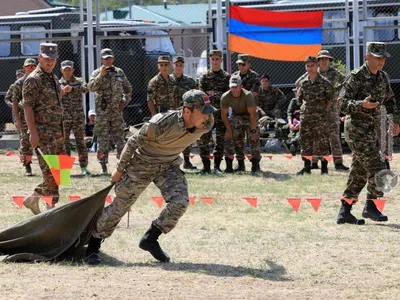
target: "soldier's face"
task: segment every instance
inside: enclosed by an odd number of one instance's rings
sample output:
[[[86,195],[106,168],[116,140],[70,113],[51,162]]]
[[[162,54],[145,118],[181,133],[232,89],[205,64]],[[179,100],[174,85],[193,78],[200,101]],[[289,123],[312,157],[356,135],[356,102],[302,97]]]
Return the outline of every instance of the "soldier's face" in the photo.
[[[322,57],[318,59],[318,63],[320,67],[320,68],[324,70],[328,68],[330,64],[330,59],[326,57]]]
[[[240,72],[240,73],[244,74],[248,72],[246,71],[248,71],[250,67],[250,63],[240,63],[238,64],[238,68]]]
[[[71,77],[74,71],[74,69],[69,67],[65,67],[64,69],[61,69],[61,71],[64,77],[69,78]]]
[[[240,96],[241,92],[242,85],[241,87],[241,85],[239,86],[230,87],[230,90],[233,96],[234,97],[236,98]]]
[[[193,109],[193,112],[188,109],[187,110],[189,111],[190,115],[190,123],[193,125],[190,127],[195,127],[200,129],[204,128],[205,125],[209,117],[209,115],[201,113],[203,112],[197,109]]]
[[[366,57],[367,64],[370,71],[375,73],[376,72],[382,70],[385,64],[386,59],[387,58],[383,56],[381,57],[376,57],[370,54],[367,54]]]
[[[265,78],[261,79],[261,84],[264,89],[268,88],[269,86],[269,80],[268,78]]]
[[[19,79],[23,77],[25,75],[20,73],[17,75],[16,74],[16,78]],[[28,74],[27,73],[27,75],[28,75]]]
[[[29,66],[24,66],[23,68],[26,75],[28,75],[33,72],[33,70],[37,69],[36,68],[36,65],[27,65]],[[21,78],[23,76],[22,74]]]
[[[57,60],[56,58],[52,58],[44,57],[40,55],[39,54],[38,59],[40,66],[44,72],[49,73],[51,73],[53,70],[56,64]]]
[[[182,74],[184,69],[184,63],[179,61],[175,63],[174,64],[174,72],[178,74]]]
[[[114,57],[109,57],[105,58],[102,58],[101,61],[104,66],[108,67],[113,65],[114,61]]]
[[[313,62],[307,62],[306,65],[306,70],[308,73],[309,74],[316,74],[317,72],[318,67],[317,63]]]
[[[214,55],[210,57],[210,62],[212,69],[219,69],[222,61],[222,57],[221,57],[218,55]]]
[[[159,63],[158,64],[158,68],[160,73],[164,75],[168,74],[169,72],[170,64],[166,62],[161,62]]]

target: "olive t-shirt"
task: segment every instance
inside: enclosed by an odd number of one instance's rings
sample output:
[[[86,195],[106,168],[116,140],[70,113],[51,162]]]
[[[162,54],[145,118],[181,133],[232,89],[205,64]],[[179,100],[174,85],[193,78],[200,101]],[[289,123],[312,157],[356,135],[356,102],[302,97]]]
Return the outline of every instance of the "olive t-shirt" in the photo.
[[[251,107],[255,107],[255,103],[254,98],[251,92],[244,89],[242,89],[239,97],[235,98],[230,91],[224,93],[221,98],[221,106],[223,109],[227,109],[231,106],[233,114],[238,115],[248,115],[248,108]]]

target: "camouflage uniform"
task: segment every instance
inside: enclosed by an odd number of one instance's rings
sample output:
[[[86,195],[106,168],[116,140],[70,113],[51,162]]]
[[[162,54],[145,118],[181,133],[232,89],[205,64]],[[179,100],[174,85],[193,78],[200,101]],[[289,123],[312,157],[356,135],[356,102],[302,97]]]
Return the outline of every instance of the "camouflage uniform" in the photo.
[[[7,105],[7,106],[12,107],[12,98],[14,91],[14,85],[16,83],[14,83],[12,84],[11,84],[5,96],[4,100]]]
[[[266,91],[261,86],[256,89],[257,96],[255,96],[255,101],[256,105],[260,107],[269,117],[274,118],[282,118],[282,110],[286,100],[286,98],[282,91],[278,88],[270,85]]]
[[[62,119],[63,110],[61,100],[61,90],[58,82],[58,78],[53,74],[49,75],[44,72],[38,64],[36,69],[27,77],[23,84],[23,88],[22,92],[23,98],[23,108],[32,107],[34,115],[35,124],[39,138],[39,147],[44,154],[52,154],[56,155],[65,154],[65,149]],[[53,196],[53,204],[57,203],[59,198],[59,189],[57,184],[52,175],[48,166],[41,155],[37,155],[39,164],[43,174],[43,182],[35,188],[35,192],[40,195]]]
[[[259,74],[253,70],[249,69],[247,73],[245,74],[240,74],[240,71],[237,71],[232,74],[232,76],[235,75],[241,76],[243,88],[249,91],[253,91],[257,89],[257,87],[259,84]]]
[[[62,99],[64,111],[64,115],[63,119],[64,125],[66,149],[68,155],[71,155],[71,150],[70,137],[71,130],[74,134],[79,160],[80,167],[87,167],[88,163],[88,150],[84,141],[85,133],[85,117],[83,109],[82,94],[88,92],[87,83],[81,78],[73,76],[68,82],[62,77],[59,81],[61,88],[63,88],[68,85],[73,88],[70,92],[63,95]]]
[[[153,101],[156,108],[156,111],[160,113],[168,111],[170,109],[174,109],[180,106],[180,101],[175,95],[175,86],[170,77],[168,81],[163,78],[160,73],[159,73],[149,81],[147,93],[148,93],[147,101]]]
[[[117,170],[123,173],[122,178],[115,186],[116,197],[112,203],[104,209],[104,213],[99,219],[93,235],[96,238],[107,238],[112,234],[121,219],[145,189],[152,181],[159,188],[167,204],[158,217],[151,224],[165,234],[171,231],[176,225],[179,219],[185,212],[189,204],[189,200],[187,182],[180,168],[182,161],[180,154],[186,147],[194,142],[203,134],[211,130],[213,125],[212,111],[212,105],[205,105],[202,92],[194,90],[188,92],[188,98],[186,106],[201,109],[203,108],[203,113],[211,115],[203,129],[189,130],[185,128],[183,116],[183,109],[176,110],[156,115],[138,131],[130,137],[124,148],[121,158],[117,165]]]
[[[214,149],[214,155],[216,159],[215,164],[218,164],[217,161],[221,162],[224,152],[224,143],[225,127],[221,118],[220,103],[221,98],[222,94],[229,90],[229,83],[230,75],[225,71],[221,69],[217,72],[213,72],[211,68],[208,71],[201,75],[199,85],[199,89],[205,92],[208,91],[213,91],[216,93],[211,97],[211,102],[218,110],[214,114],[215,124],[214,122],[214,127],[216,130],[216,145]],[[202,135],[199,142],[200,154],[204,165],[209,165],[210,147],[210,142],[212,142],[212,133],[211,131]]]
[[[107,163],[108,157],[110,136],[117,147],[117,156],[119,156],[124,146],[124,125],[123,114],[120,108],[120,103],[124,106],[128,105],[131,100],[132,91],[132,87],[122,69],[115,67],[115,72],[108,72],[105,76],[101,76],[101,68],[94,70],[90,77],[88,85],[89,90],[95,93],[95,102],[96,116],[94,132],[97,138],[97,155],[98,161],[102,164]]]

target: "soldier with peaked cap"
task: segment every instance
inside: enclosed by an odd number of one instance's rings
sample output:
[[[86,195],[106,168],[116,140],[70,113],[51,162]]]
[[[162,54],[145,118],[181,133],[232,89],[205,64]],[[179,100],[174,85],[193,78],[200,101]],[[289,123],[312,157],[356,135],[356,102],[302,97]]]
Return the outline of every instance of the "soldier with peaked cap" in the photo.
[[[240,54],[238,55],[238,59],[236,62],[237,65],[239,70],[233,73],[232,75],[237,75],[241,77],[242,83],[243,88],[254,93],[257,93],[256,89],[258,84],[259,84],[259,77],[258,73],[251,69],[251,56],[248,54]]]
[[[69,137],[72,130],[74,135],[82,174],[87,176],[91,173],[87,170],[88,160],[88,150],[85,143],[85,117],[83,109],[82,94],[87,93],[88,91],[87,85],[84,79],[79,77],[74,77],[74,61],[66,60],[61,63],[61,70],[62,76],[59,81],[62,91],[63,97],[64,119],[63,117],[66,145],[66,150],[68,155],[71,155],[71,146]]]
[[[95,106],[96,112],[95,129],[95,134],[97,137],[97,158],[102,168],[102,174],[108,174],[107,168],[110,136],[117,147],[117,158],[119,159],[121,153],[124,145],[124,134],[123,130],[124,126],[123,113],[124,108],[130,103],[132,95],[132,87],[123,70],[114,66],[114,53],[110,48],[101,49],[101,58],[102,66],[91,73],[88,85],[89,90],[95,93]]]
[[[362,213],[363,218],[369,218],[374,221],[386,221],[389,219],[377,209],[374,200],[383,197],[383,191],[376,185],[376,176],[379,176],[379,172],[386,169],[385,158],[380,149],[382,133],[380,129],[383,108],[389,114],[393,114],[394,124],[392,134],[396,135],[400,133],[399,120],[400,118],[387,73],[382,70],[385,64],[386,58],[390,56],[386,49],[386,44],[378,42],[368,42],[365,62],[360,68],[353,70],[344,83],[339,95],[340,109],[346,115],[345,128],[345,138],[352,152],[352,163],[347,186],[341,198],[342,204],[337,219],[337,223],[364,224],[365,220],[356,218],[351,212],[352,205],[357,202],[358,197],[365,185],[367,185],[366,203]]]
[[[173,58],[173,69],[174,69],[173,73],[169,75],[170,81],[173,85],[175,102],[180,106],[182,106],[183,100],[183,94],[189,90],[196,88],[196,83],[194,79],[190,76],[183,74],[185,64],[185,60],[183,56],[177,56]],[[191,147],[189,145],[183,152],[184,160],[183,169],[197,169],[190,161],[190,155]],[[176,109],[176,107],[171,109]]]
[[[16,128],[19,129],[20,145],[19,150],[20,160],[25,168],[27,176],[32,176],[32,170],[31,166],[33,153],[32,147],[29,140],[28,126],[25,120],[24,110],[22,101],[23,97],[22,92],[23,84],[28,75],[32,73],[36,68],[37,64],[36,60],[32,58],[29,58],[24,61],[23,69],[24,75],[14,83],[14,86],[12,98],[12,107],[15,123]]]
[[[24,112],[30,135],[30,143],[34,149],[40,148],[43,154],[49,154],[56,155],[65,154],[65,141],[63,133],[63,111],[61,99],[61,89],[57,77],[52,73],[58,57],[58,48],[57,44],[49,43],[41,43],[38,59],[39,63],[35,70],[24,80],[22,92]],[[48,209],[52,208],[59,201],[59,188],[52,175],[49,167],[37,150],[36,151],[38,160],[43,176],[43,182],[36,187],[33,194],[24,200],[24,205],[31,210],[35,214],[40,213],[38,202],[41,196],[52,196],[52,204],[47,204]]]
[[[204,92],[197,90],[189,90],[183,96],[183,107],[179,109],[157,114],[129,139],[124,148],[121,158],[112,174],[111,181],[116,182],[115,189],[116,196],[111,204],[105,208],[104,212],[98,221],[87,248],[88,264],[101,264],[99,253],[102,240],[111,236],[121,219],[152,181],[159,188],[167,204],[158,217],[153,222],[140,241],[139,246],[142,250],[149,251],[154,258],[162,262],[169,262],[170,258],[161,248],[157,240],[162,233],[166,234],[174,228],[180,218],[185,212],[189,204],[188,185],[183,173],[180,169],[182,161],[180,154],[185,148],[193,143],[205,133],[211,130],[213,126],[213,114],[216,109],[210,104],[210,99]]]

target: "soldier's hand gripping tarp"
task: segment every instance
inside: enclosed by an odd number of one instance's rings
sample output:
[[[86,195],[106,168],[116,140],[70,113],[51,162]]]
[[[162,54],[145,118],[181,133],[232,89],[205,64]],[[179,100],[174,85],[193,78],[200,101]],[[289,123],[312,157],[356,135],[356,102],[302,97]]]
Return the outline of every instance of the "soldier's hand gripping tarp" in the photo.
[[[106,197],[114,184],[88,197],[56,208],[39,214],[19,223],[0,232],[0,261],[5,261],[9,262],[18,261],[46,261],[55,259],[63,255],[70,255],[88,243],[92,232],[96,226],[97,220],[103,211],[105,201]]]

